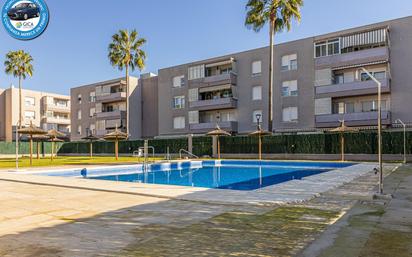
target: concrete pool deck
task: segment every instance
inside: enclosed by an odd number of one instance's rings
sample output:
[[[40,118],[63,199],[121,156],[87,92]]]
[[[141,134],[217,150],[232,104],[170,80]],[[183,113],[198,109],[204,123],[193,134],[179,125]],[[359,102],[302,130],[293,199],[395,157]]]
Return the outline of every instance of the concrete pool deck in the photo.
[[[56,186],[77,189],[85,189],[106,192],[129,194],[166,199],[171,199],[204,202],[208,203],[238,205],[272,205],[290,203],[297,203],[309,200],[323,192],[330,190],[372,171],[376,167],[376,163],[361,163],[346,167],[333,170],[315,175],[309,176],[299,180],[293,180],[255,190],[246,191],[180,186],[123,182],[87,179],[68,177],[42,176],[24,172],[0,172],[0,180],[14,182],[19,182],[40,185]],[[398,165],[392,164],[385,164],[386,169],[394,169]]]
[[[68,256],[190,256],[292,256],[297,254],[313,242],[319,246],[316,240],[326,230],[362,199],[373,201],[371,196],[376,190],[377,176],[369,172],[349,182],[321,194],[317,197],[299,204],[286,204],[270,206],[217,204],[193,201],[185,201],[143,196],[133,194],[109,192],[60,186],[51,186],[22,182],[14,182],[0,179],[0,199],[2,210],[0,214],[0,256],[41,256],[45,257]],[[355,243],[359,241],[354,234],[346,239]],[[320,247],[314,247],[309,253],[319,252]],[[407,184],[401,184],[402,188],[409,188],[412,180]],[[340,247],[347,248],[348,242],[344,241]],[[385,166],[387,174],[391,173],[389,166]],[[327,246],[322,242],[323,249]],[[399,183],[393,183],[397,188]],[[397,212],[391,208],[391,213]],[[342,231],[345,236],[347,231]]]

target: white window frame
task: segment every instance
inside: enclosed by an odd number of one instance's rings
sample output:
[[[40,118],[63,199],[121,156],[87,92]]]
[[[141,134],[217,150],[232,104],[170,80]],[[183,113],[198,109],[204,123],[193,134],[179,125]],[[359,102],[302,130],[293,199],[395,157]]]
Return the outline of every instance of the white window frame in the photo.
[[[89,117],[94,117],[96,113],[96,108],[95,107],[91,107],[89,111]]]
[[[186,125],[185,122],[186,124],[185,116],[178,116],[173,118],[173,128],[176,129],[185,129]]]
[[[282,91],[281,93],[282,97],[298,96],[298,84],[297,80],[292,80],[290,81],[283,81],[282,84]],[[291,90],[292,87],[292,89],[296,88],[296,90]],[[284,94],[284,92],[287,92],[287,94]],[[286,87],[286,91],[285,89]]]
[[[256,101],[261,100],[262,100],[262,95],[263,87],[261,86],[253,86],[252,89],[252,100]]]
[[[24,111],[24,118],[28,120],[35,120],[36,118],[36,112],[34,111],[30,111],[26,110],[28,111]],[[27,115],[27,113],[30,113],[34,115]]]
[[[340,38],[334,38],[332,39],[326,40],[319,42],[315,42],[314,45],[314,58],[319,58],[328,56],[341,54],[341,45]],[[338,42],[339,46],[338,45],[339,52],[337,53],[329,53],[329,45],[333,44],[337,43],[335,42]],[[325,51],[325,55],[316,56],[316,48],[319,46],[324,46],[326,47]]]
[[[82,118],[82,111],[80,110],[78,110],[77,115],[78,120],[81,120]]]
[[[252,77],[259,76],[262,74],[262,61],[260,60],[255,60],[257,61],[253,61],[251,65],[251,69]],[[257,65],[259,66],[256,66]]]
[[[297,70],[298,67],[296,66],[298,65],[297,62],[298,58],[296,52],[295,54],[291,54],[282,56],[281,59],[281,71],[286,71]],[[296,65],[292,65],[292,61],[296,61]]]
[[[282,122],[297,122],[298,120],[298,107],[286,107],[282,109]],[[291,111],[294,110],[296,110],[296,115],[292,115],[295,113]],[[287,112],[287,115],[285,115],[285,112]],[[288,117],[285,117],[286,116]]]
[[[80,125],[78,125],[77,130],[77,134],[80,135],[82,134],[82,126]]]
[[[35,106],[35,101],[36,101],[35,97],[33,97],[25,96],[24,101],[25,106],[27,107],[31,107]],[[29,99],[29,101],[26,100]],[[32,105],[31,103],[32,101]]]
[[[184,86],[185,85],[184,80],[184,75],[179,75],[181,76],[174,76],[172,79],[172,84],[173,88],[180,88]]]
[[[185,96],[175,96],[174,98],[173,96],[173,101],[172,105],[173,109],[184,109],[185,107]]]

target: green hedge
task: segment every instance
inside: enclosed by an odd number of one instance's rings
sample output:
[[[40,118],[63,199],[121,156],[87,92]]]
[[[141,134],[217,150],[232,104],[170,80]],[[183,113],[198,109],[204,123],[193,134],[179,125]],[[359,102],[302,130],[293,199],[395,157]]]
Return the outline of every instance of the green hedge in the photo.
[[[312,154],[335,154],[340,153],[340,135],[335,133],[328,133],[324,134],[281,135],[262,137],[262,151],[265,153],[289,153]],[[358,133],[345,133],[345,152],[355,154],[377,154],[377,136],[376,132],[360,132]],[[242,136],[235,136],[231,137],[221,137],[221,153],[258,153],[258,141],[257,137]],[[187,138],[178,138],[174,139],[157,139],[149,140],[149,145],[154,147],[156,154],[165,154],[168,147],[171,154],[178,153],[180,149],[187,149],[188,145]],[[403,154],[403,132],[383,132],[383,152],[386,154]],[[57,144],[60,154],[89,154],[89,142],[67,142],[65,143]],[[212,155],[212,137],[193,137],[193,153],[199,156]],[[144,145],[144,140],[135,140],[131,141],[121,141],[119,144],[119,152],[123,154],[132,153]],[[97,154],[110,154],[114,152],[114,142],[99,141],[94,143],[94,152]],[[15,154],[15,143],[0,142],[0,154]],[[412,132],[407,132],[407,152],[412,155]],[[27,154],[29,151],[29,142],[20,142],[20,153]],[[41,152],[50,153],[51,142],[41,143]],[[34,142],[34,152],[36,152],[36,145]]]
[[[331,133],[325,134],[282,135],[262,137],[262,151],[265,153],[288,153],[311,154],[335,154],[340,153],[340,134]],[[345,152],[355,154],[377,154],[377,132],[360,132],[358,133],[345,133]],[[258,141],[257,137],[239,136],[237,137],[221,137],[221,153],[258,153]],[[384,132],[382,135],[382,145],[384,154],[403,154],[403,132]],[[407,153],[412,154],[412,132],[407,132]]]
[[[8,155],[9,154],[15,154],[16,150],[16,147],[15,142],[0,142],[0,154]],[[47,154],[51,153],[51,142],[41,142],[39,143],[40,153],[43,154]],[[29,154],[29,142],[19,142],[19,153],[22,154]],[[33,153],[37,153],[37,144],[35,141],[33,144]],[[59,151],[63,143],[55,143],[55,148]]]

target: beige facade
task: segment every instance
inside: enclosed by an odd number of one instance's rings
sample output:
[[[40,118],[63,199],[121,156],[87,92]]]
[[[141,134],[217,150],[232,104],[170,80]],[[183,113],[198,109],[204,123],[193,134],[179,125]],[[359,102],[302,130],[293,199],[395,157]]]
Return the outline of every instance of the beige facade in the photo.
[[[125,78],[120,78],[82,86],[71,89],[71,107],[72,111],[71,122],[71,132],[72,130],[71,140],[76,141],[91,134],[100,137],[115,130],[116,126],[120,131],[126,131],[126,121],[127,117],[126,106],[126,82]],[[137,78],[133,77],[129,77],[129,98],[134,95],[137,87]]]
[[[26,126],[32,123],[36,126],[46,130],[55,129],[70,136],[70,98],[69,96],[37,91],[22,89],[22,127]],[[14,140],[14,132],[19,120],[19,89],[13,86],[8,89],[0,89],[0,116],[0,140],[10,141]]]

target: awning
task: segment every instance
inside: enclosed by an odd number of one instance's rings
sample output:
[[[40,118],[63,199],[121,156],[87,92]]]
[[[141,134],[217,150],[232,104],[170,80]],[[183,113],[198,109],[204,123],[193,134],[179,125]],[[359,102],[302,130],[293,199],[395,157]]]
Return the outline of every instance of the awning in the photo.
[[[199,93],[210,92],[223,90],[227,89],[231,89],[231,84],[224,84],[226,85],[221,85],[209,87],[199,88]]]
[[[371,45],[373,44],[386,43],[387,39],[387,28],[382,28],[376,30],[359,33],[341,37],[341,49],[347,48],[353,46]]]
[[[231,64],[234,62],[234,58],[230,58],[228,59],[223,61],[211,63],[205,65],[206,68],[209,67],[221,66]]]
[[[351,65],[340,66],[332,68],[333,71],[345,69],[352,68],[364,67],[366,66],[379,64],[383,64],[388,62],[388,60],[381,60],[383,61],[370,62],[361,64]]]

